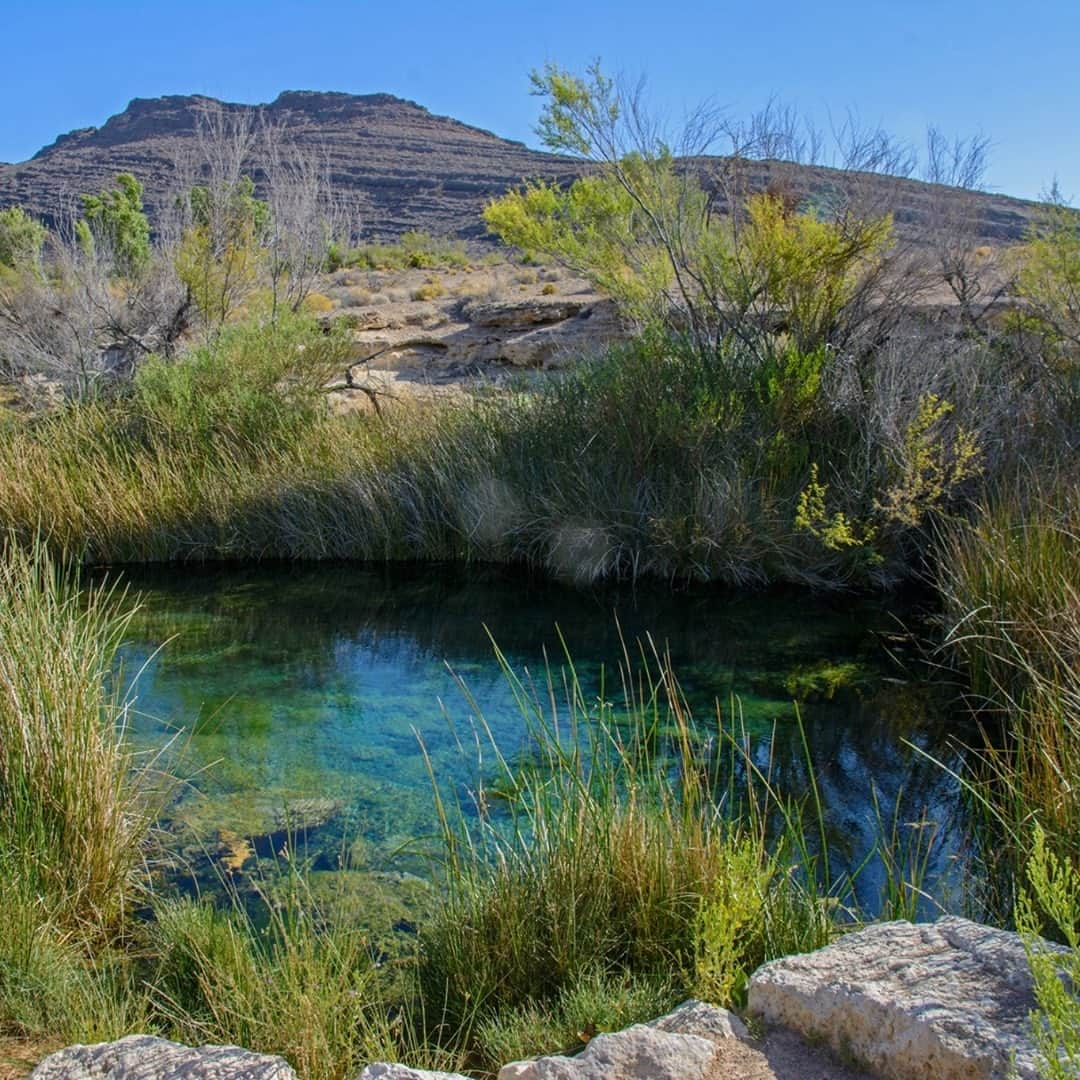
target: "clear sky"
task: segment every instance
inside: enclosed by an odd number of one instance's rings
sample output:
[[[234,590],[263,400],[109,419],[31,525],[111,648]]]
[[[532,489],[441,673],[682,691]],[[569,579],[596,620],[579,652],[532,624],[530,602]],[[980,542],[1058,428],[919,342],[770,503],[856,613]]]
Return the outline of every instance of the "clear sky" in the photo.
[[[647,76],[649,101],[676,116],[705,97],[730,107],[733,115],[751,111],[774,94],[824,123],[854,108],[865,123],[880,124],[901,138],[921,143],[931,122],[953,135],[984,134],[992,139],[989,188],[1032,198],[1057,178],[1066,197],[1080,200],[1080,0],[742,0],[738,2],[546,0],[307,2],[229,0],[150,3],[0,0],[0,161],[23,161],[62,132],[102,123],[134,97],[200,93],[242,103],[268,101],[287,88],[391,93],[414,100],[432,110],[534,145],[539,103],[528,95],[528,72],[550,60],[577,71],[599,56],[608,70]]]

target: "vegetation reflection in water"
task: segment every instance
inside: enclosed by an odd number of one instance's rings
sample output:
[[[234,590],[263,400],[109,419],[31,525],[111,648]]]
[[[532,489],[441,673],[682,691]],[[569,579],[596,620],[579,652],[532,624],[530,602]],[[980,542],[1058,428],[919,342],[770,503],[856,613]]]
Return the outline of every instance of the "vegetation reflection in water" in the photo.
[[[720,591],[610,590],[583,592],[490,571],[337,567],[126,572],[125,582],[143,601],[125,655],[126,672],[141,671],[134,734],[142,744],[160,745],[182,728],[183,773],[191,777],[167,822],[186,875],[210,887],[222,872],[240,879],[300,839],[316,873],[341,892],[352,874],[356,888],[426,873],[436,825],[426,753],[438,782],[468,798],[477,781],[476,708],[507,756],[527,752],[522,717],[495,657],[494,639],[513,668],[542,680],[546,655],[555,667],[563,660],[563,640],[587,693],[616,697],[623,643],[650,638],[666,651],[700,725],[715,723],[716,705],[740,711],[757,759],[792,794],[809,789],[796,709],[800,709],[829,826],[832,857],[855,866],[872,846],[878,830],[871,787],[886,819],[934,822],[939,830],[934,878],[947,871],[956,848],[958,796],[949,778],[908,746],[951,760],[946,695],[898,658],[905,650],[899,622],[887,609],[846,598],[822,599],[773,594],[734,598]],[[872,873],[863,877],[869,895],[878,886]],[[471,705],[455,679],[467,684]]]

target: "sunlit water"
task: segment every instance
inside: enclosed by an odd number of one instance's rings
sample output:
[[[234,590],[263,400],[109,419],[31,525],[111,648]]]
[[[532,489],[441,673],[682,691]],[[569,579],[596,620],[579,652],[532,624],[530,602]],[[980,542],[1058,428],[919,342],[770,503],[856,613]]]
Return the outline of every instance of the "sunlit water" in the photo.
[[[170,876],[179,885],[249,876],[286,852],[328,876],[350,866],[355,887],[426,873],[437,844],[431,777],[466,803],[493,758],[477,730],[478,712],[509,758],[524,747],[525,728],[491,643],[496,642],[514,671],[543,682],[546,657],[557,678],[568,651],[588,699],[620,697],[618,670],[625,641],[632,655],[647,637],[669,656],[698,723],[715,725],[717,701],[727,719],[738,716],[755,741],[757,760],[796,793],[808,790],[796,697],[826,811],[834,859],[856,866],[871,849],[882,817],[906,834],[937,835],[932,868],[940,890],[956,887],[960,805],[954,781],[923,754],[953,762],[947,690],[925,678],[895,612],[845,597],[814,601],[801,594],[736,597],[714,589],[675,593],[660,588],[583,592],[494,572],[439,568],[383,570],[332,567],[124,572],[123,579],[142,599],[124,654],[126,678],[138,673],[134,735],[142,747],[170,746],[167,763],[189,778],[166,816],[174,846],[183,856]],[[863,876],[862,899],[871,905],[882,874],[872,866]]]

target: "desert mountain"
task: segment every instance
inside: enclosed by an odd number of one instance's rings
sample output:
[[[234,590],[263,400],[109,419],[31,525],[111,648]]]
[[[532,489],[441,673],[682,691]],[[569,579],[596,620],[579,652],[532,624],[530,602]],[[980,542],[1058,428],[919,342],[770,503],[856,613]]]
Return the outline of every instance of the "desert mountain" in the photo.
[[[437,234],[482,240],[485,230],[479,214],[486,202],[527,177],[571,179],[582,171],[581,162],[534,150],[450,118],[437,116],[417,104],[387,94],[357,95],[293,90],[260,107],[269,123],[285,126],[298,143],[318,147],[327,160],[336,184],[353,200],[367,238],[390,239],[412,228]],[[77,207],[77,194],[109,187],[118,172],[132,172],[144,183],[146,203],[151,217],[171,192],[174,162],[193,141],[199,114],[212,99],[196,96],[173,96],[135,100],[101,127],[72,130],[22,164],[0,165],[0,207],[15,203],[50,221],[66,207]],[[869,176],[864,180],[882,206],[891,209],[902,231],[932,227],[934,215],[962,213],[969,221],[972,242],[999,243],[1019,238],[1030,220],[1034,204],[992,193],[969,196],[915,181]],[[754,185],[765,186],[783,173],[783,184],[803,196],[827,193],[838,175],[831,170],[763,162],[755,164]],[[243,110],[251,106],[223,103],[225,110]]]

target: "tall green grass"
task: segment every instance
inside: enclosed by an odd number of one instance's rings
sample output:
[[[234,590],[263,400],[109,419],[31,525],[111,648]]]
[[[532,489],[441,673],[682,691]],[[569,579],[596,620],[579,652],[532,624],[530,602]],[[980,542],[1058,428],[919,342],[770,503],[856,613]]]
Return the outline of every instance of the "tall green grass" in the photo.
[[[0,430],[0,524],[27,539],[44,528],[54,549],[96,562],[258,558],[468,560],[522,563],[579,583],[647,576],[753,585],[784,581],[827,587],[889,584],[913,570],[925,545],[922,521],[965,496],[950,463],[967,430],[951,404],[928,412],[918,386],[898,397],[891,382],[824,392],[827,379],[864,378],[824,351],[806,358],[784,346],[763,361],[727,344],[707,357],[679,338],[655,336],[610,352],[530,391],[501,393],[435,408],[403,405],[378,416],[332,414],[323,389],[327,374],[348,364],[349,340],[293,317],[228,328],[214,344],[141,367],[130,386],[110,399],[64,407],[33,421]],[[965,404],[965,414],[979,415],[983,401]],[[815,494],[814,515],[805,511],[808,490]]]
[[[413,1030],[397,1015],[401,1006],[400,992],[391,995],[391,982],[375,963],[371,944],[357,926],[327,923],[306,884],[303,868],[288,865],[273,896],[263,895],[259,923],[237,896],[225,911],[191,900],[160,898],[155,905],[155,921],[149,932],[149,947],[155,962],[149,991],[157,1022],[175,1038],[188,1043],[226,1042],[286,1057],[306,1080],[346,1080],[356,1075],[368,1061],[409,1058],[418,1065],[446,1068],[457,1063],[452,1053],[412,1042]]]
[[[129,704],[118,692],[116,654],[130,616],[119,614],[118,597],[108,588],[83,589],[69,567],[54,562],[41,545],[25,549],[9,541],[0,552],[0,906],[5,924],[0,939],[0,1031],[86,1040],[112,1038],[142,1027],[149,1008],[135,974],[119,946],[132,929],[135,910],[147,903],[145,862],[156,809],[167,788],[149,761],[136,756],[129,748],[124,734]]]
[[[480,723],[478,756],[488,764],[467,801],[437,797],[445,849],[445,897],[439,914],[421,933],[420,993],[439,1032],[464,1032],[470,1061],[489,1070],[508,1058],[574,1048],[578,1032],[594,1029],[610,1013],[629,1023],[693,995],[731,1007],[742,1003],[751,971],[769,958],[818,948],[864,914],[851,906],[851,874],[830,868],[820,801],[786,792],[757,761],[742,732],[718,720],[702,723],[692,719],[672,672],[659,656],[646,653],[633,675],[627,659],[615,703],[587,698],[570,660],[533,683],[503,665],[529,737],[516,759],[504,756]],[[883,904],[903,904],[922,891],[926,859],[911,858],[898,829],[880,836],[881,850],[867,854],[867,864],[880,857],[894,870]]]
[[[150,762],[140,761],[128,747],[124,732],[127,705],[117,688],[116,663],[128,616],[119,615],[110,589],[83,589],[40,548],[27,550],[10,543],[0,559],[0,867],[0,875],[38,896],[48,918],[70,929],[106,933],[123,924],[137,892],[149,827],[156,813],[147,779]]]
[[[1051,848],[1080,866],[1080,493],[1069,471],[1055,479],[1002,489],[971,524],[955,524],[946,534],[938,572],[947,628],[946,643],[960,658],[970,679],[974,704],[983,717],[985,739],[969,787],[977,803],[1006,838],[1008,852],[1016,867],[1023,866],[1035,823],[1045,830]]]

